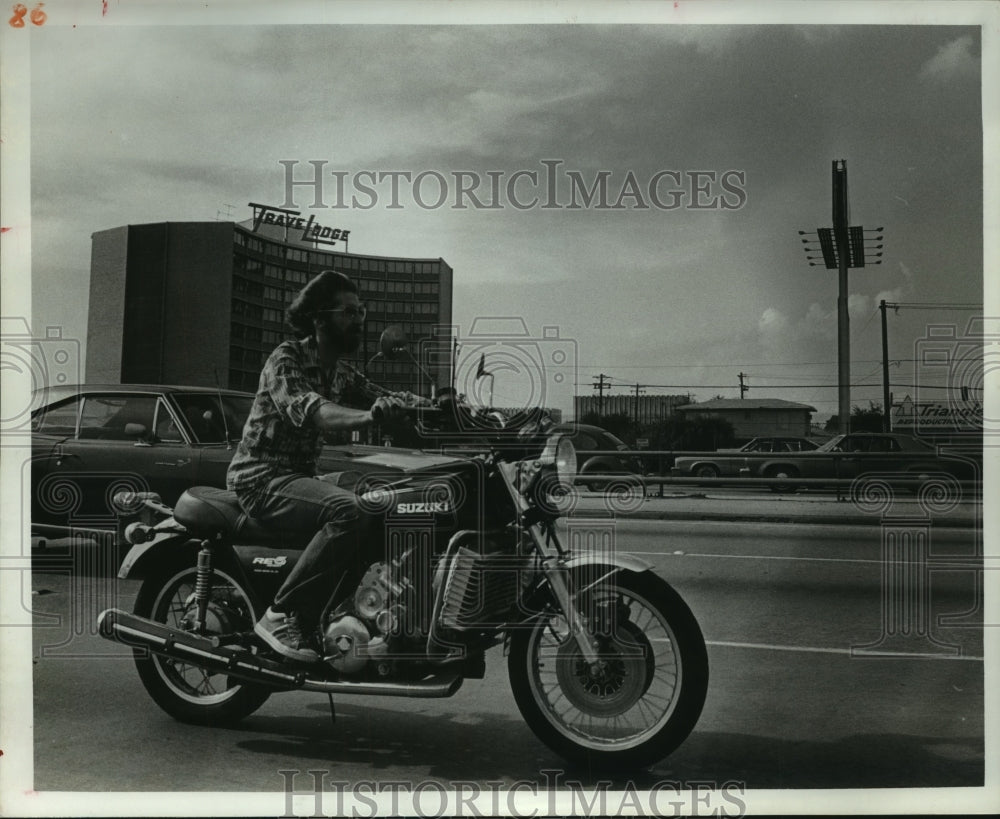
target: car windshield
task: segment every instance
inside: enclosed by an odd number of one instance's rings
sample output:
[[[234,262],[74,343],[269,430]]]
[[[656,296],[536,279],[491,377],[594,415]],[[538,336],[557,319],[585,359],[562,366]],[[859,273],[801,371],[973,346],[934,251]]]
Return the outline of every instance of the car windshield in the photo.
[[[247,395],[200,393],[174,393],[173,398],[199,443],[208,444],[239,440],[254,397]]]
[[[866,451],[880,452],[904,450],[922,450],[929,451],[934,449],[925,442],[918,439],[901,436],[891,438],[877,435],[867,436],[860,436],[840,435],[826,442],[818,448],[817,452],[844,451]]]
[[[817,451],[822,452],[837,451],[840,445],[846,436],[841,435],[827,441],[818,447]]]

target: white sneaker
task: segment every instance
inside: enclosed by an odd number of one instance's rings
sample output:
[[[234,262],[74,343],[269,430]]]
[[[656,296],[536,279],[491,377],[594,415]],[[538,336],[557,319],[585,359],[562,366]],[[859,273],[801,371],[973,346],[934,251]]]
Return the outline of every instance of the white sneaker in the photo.
[[[272,648],[286,658],[305,663],[313,663],[319,660],[319,654],[310,647],[300,628],[297,612],[275,612],[269,607],[264,615],[254,628],[254,632]]]

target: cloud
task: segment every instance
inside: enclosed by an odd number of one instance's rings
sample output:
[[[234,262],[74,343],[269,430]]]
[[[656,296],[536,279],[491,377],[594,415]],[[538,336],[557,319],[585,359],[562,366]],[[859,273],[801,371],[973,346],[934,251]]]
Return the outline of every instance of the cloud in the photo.
[[[945,80],[968,76],[978,76],[980,69],[980,58],[973,53],[973,38],[969,35],[964,35],[940,47],[935,55],[924,63],[920,71],[920,76],[925,79],[936,80]]]
[[[768,307],[764,311],[758,323],[758,328],[761,334],[765,336],[771,336],[782,333],[787,329],[789,321],[787,316],[781,311],[772,307]]]

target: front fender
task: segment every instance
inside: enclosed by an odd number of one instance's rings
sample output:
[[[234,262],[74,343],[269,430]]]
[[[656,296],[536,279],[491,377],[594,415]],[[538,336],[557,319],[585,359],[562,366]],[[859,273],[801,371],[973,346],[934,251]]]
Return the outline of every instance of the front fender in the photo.
[[[118,577],[122,579],[131,579],[144,577],[147,568],[165,554],[176,551],[183,546],[189,543],[196,544],[187,532],[163,531],[152,540],[148,542],[133,545],[125,555],[118,572]]]
[[[577,552],[562,565],[568,569],[574,569],[585,566],[605,566],[610,571],[617,569],[622,569],[637,572],[649,571],[653,568],[652,564],[630,553],[624,552],[617,552],[610,554],[605,551],[597,551],[593,552]]]

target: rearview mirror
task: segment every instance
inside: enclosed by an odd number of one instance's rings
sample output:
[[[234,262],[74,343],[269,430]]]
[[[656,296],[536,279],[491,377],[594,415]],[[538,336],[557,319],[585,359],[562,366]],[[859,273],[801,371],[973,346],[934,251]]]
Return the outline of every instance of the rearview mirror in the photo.
[[[382,333],[379,340],[379,353],[385,358],[390,360],[399,356],[399,354],[406,351],[407,334],[401,325],[389,325]]]
[[[148,430],[144,424],[136,423],[127,423],[124,428],[124,434],[130,438],[142,438],[146,436]]]

